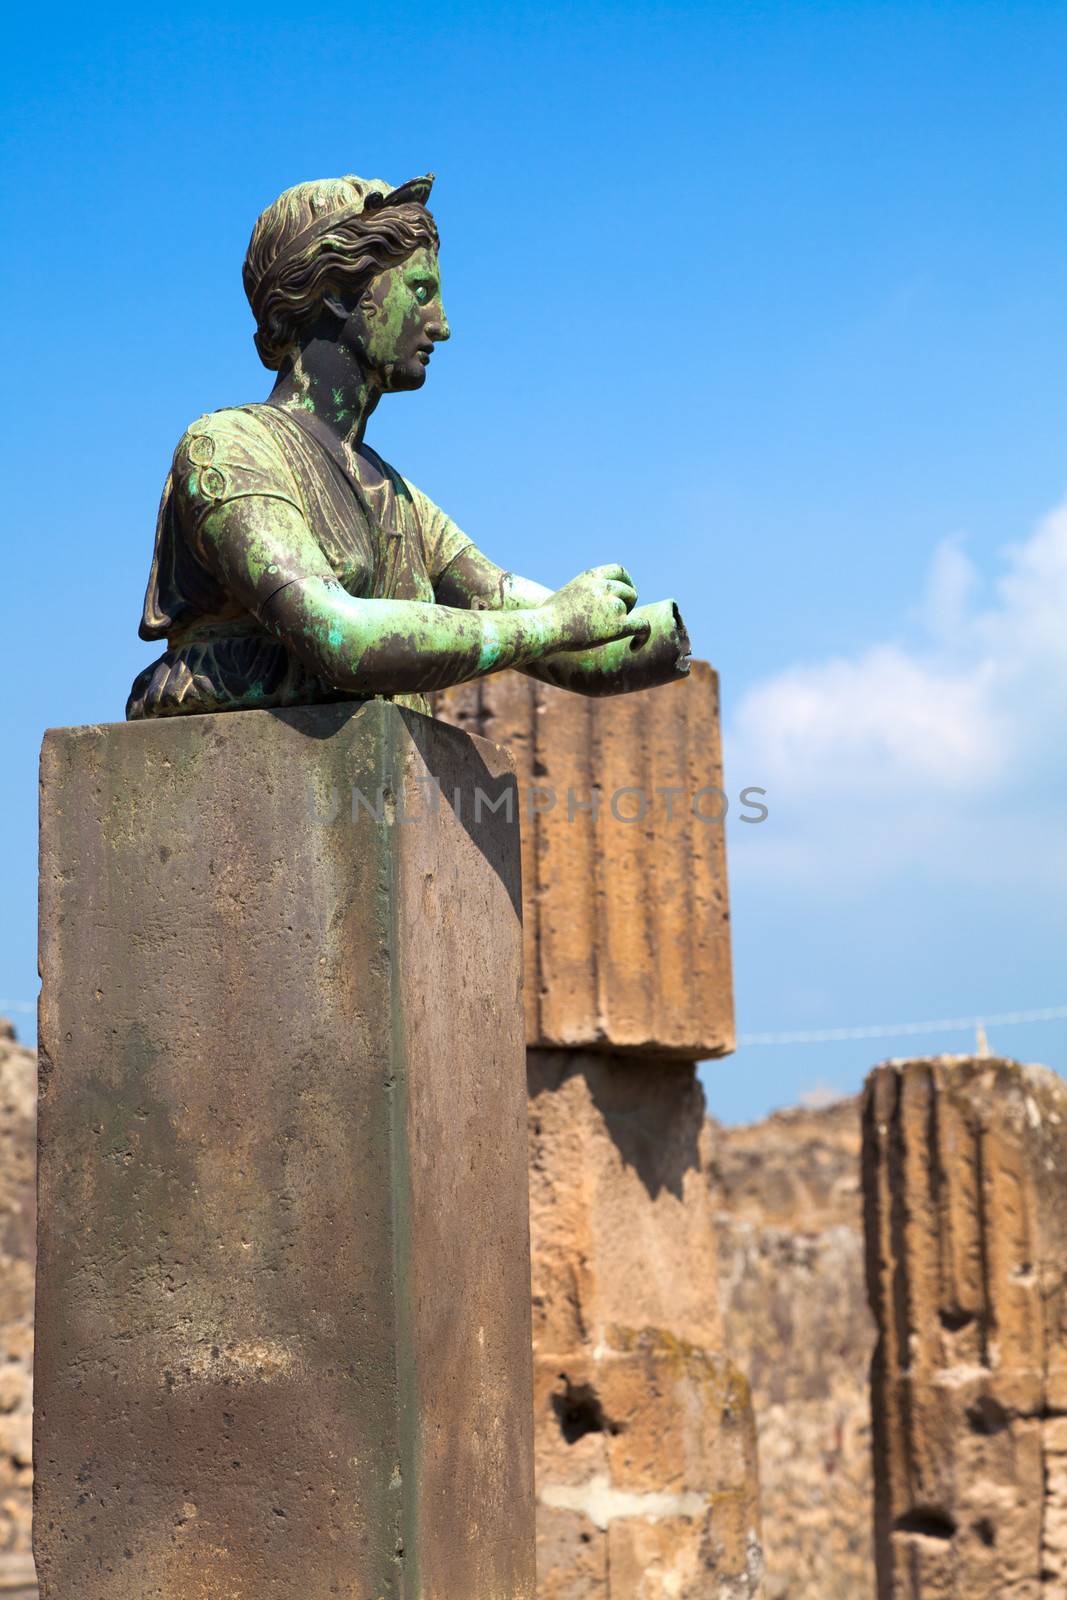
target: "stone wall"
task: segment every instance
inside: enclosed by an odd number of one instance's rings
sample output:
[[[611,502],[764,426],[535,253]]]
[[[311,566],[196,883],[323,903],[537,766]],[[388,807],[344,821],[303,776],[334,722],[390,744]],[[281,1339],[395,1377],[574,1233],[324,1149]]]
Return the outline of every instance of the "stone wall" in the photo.
[[[0,1595],[16,1600],[35,1593],[33,1561],[30,1553],[32,1473],[32,1373],[34,1268],[36,1057],[16,1043],[11,1025],[0,1019]]]
[[[876,1533],[880,1600],[1061,1600],[1067,1593],[1067,1161],[1067,1083],[1048,1070],[998,1059],[949,1058],[889,1063],[870,1075],[864,1102],[864,1170],[871,1300],[880,1330],[872,1383],[875,1432]]]
[[[824,1109],[780,1112],[752,1127],[712,1127],[711,1179],[725,1345],[750,1380],[758,1430],[762,1520],[768,1600],[872,1600],[875,1587],[872,1540],[869,1366],[874,1334],[865,1294],[860,1171],[861,1126],[859,1100],[844,1100]]]

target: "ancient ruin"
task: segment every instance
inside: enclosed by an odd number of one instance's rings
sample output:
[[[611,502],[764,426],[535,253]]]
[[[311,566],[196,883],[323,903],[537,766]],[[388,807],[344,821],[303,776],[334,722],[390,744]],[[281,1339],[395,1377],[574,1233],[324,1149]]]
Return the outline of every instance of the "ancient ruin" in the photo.
[[[866,1100],[867,1183],[876,1305],[888,1314],[874,1397],[886,1416],[872,1459],[868,1376],[875,1331],[863,1280],[860,1105],[853,1100],[727,1130],[704,1118],[699,1088],[677,1063],[650,1079],[642,1060],[531,1050],[528,1067],[534,1338],[540,1353],[537,1416],[539,1600],[678,1595],[694,1600],[742,1594],[744,1538],[717,1565],[700,1562],[700,1506],[678,1494],[678,1464],[689,1441],[688,1481],[722,1482],[742,1524],[760,1516],[766,1568],[758,1594],[773,1600],[962,1600],[1062,1594],[1063,1449],[1055,1373],[1056,1315],[1033,1318],[1027,1260],[1053,1309],[1062,1293],[1056,1243],[1062,1215],[1059,1143],[1067,1087],[1047,1070],[967,1057],[889,1065],[873,1073]],[[5,1251],[0,1266],[4,1353],[0,1407],[0,1595],[25,1600],[36,1594],[30,1546],[34,1056],[7,1036],[0,1044]],[[620,1352],[590,1345],[587,1327],[599,1316],[671,1329]],[[670,1422],[678,1401],[687,1414],[725,1420],[724,1429],[680,1438]],[[912,1368],[900,1368],[899,1327],[914,1328]],[[930,1159],[930,1139],[952,1154],[951,1178]],[[703,1273],[718,1283],[718,1309],[699,1293]],[[628,1429],[643,1448],[631,1462],[619,1458]],[[875,1483],[879,1501],[878,1577],[873,1556]],[[750,1414],[758,1431],[758,1508],[751,1505],[757,1479]],[[612,1493],[613,1473],[643,1486]],[[918,1413],[909,1409],[913,1392],[932,1397]],[[738,1374],[751,1380],[751,1413]],[[931,1496],[927,1462],[938,1471]]]
[[[348,176],[290,188],[256,222],[243,272],[261,359],[278,377],[266,401],[205,414],[182,434],[164,489],[140,634],[166,648],[134,681],[125,724],[51,731],[42,751],[40,1062],[36,1108],[26,1052],[0,1037],[0,1596],[36,1594],[28,1526],[31,1479],[40,1600],[705,1600],[1050,1600],[1067,1593],[1067,1195],[1061,1158],[1067,1087],[1048,1071],[985,1058],[888,1063],[871,1074],[864,1099],[727,1130],[708,1119],[696,1064],[730,1053],[734,1036],[717,677],[690,649],[676,603],[642,604],[624,566],[598,565],[554,591],[493,565],[449,517],[366,445],[365,427],[383,395],[421,388],[435,347],[447,339],[428,175],[398,186]],[[33,1333],[34,1110],[37,1114],[36,1340]]]
[[[695,663],[688,681],[620,700],[582,700],[511,673],[437,697],[435,712],[508,747],[515,755],[522,817],[534,1328],[538,1581],[540,1600],[666,1600],[677,1595],[743,1600],[758,1593],[762,1566],[753,1419],[747,1383],[723,1343],[709,1180],[710,1143],[695,1063],[733,1047],[733,1018],[724,840],[717,809],[699,798],[722,788],[717,679],[706,663]]]
[[[1067,1083],[1049,1070],[999,1059],[948,1057],[886,1064],[871,1075],[863,1112],[863,1164],[871,1302],[879,1329],[872,1379],[876,1549],[880,1600],[1049,1600],[1067,1593],[1067,1171],[1063,1156],[1067,1114]]]
[[[532,1327],[537,1596],[543,1600],[1026,1600],[1067,1593],[1061,1305],[1067,1203],[1059,1151],[1067,1112],[1067,1086],[1049,1071],[979,1057],[888,1064],[872,1073],[864,1100],[778,1114],[749,1128],[722,1128],[707,1116],[694,1062],[732,1047],[724,836],[692,807],[692,794],[720,787],[716,676],[699,662],[686,681],[631,699],[587,700],[510,673],[438,696],[436,715],[481,739],[485,834],[478,835],[454,790],[443,817],[467,870],[490,851],[494,822],[521,821],[526,985],[526,1132],[533,1273],[522,1326]],[[0,1264],[6,1365],[0,1372],[0,1593],[24,1600],[35,1593],[29,1543],[33,1170],[32,1058],[9,1038],[0,1042],[5,1252]],[[349,765],[298,797],[328,855],[374,800],[370,773],[354,800]],[[160,1404],[212,1382],[240,1396],[239,1349],[233,1344],[176,1373]],[[245,833],[237,794],[210,801],[229,817],[215,852],[220,909],[233,894]],[[294,1072],[306,1057],[278,1008],[267,1056]],[[90,1121],[87,1132],[122,1179],[130,1140]],[[188,1254],[160,1276],[157,1292],[173,1304],[188,1295]],[[170,870],[177,908],[194,875],[189,836]],[[307,1386],[292,1395],[305,1435],[318,1403]],[[400,876],[425,882],[414,829]],[[102,744],[90,760],[96,787],[119,803],[123,786],[103,784]],[[480,1420],[466,1430],[483,1467],[494,1459]],[[410,780],[400,807],[425,816],[425,789]],[[486,880],[514,916],[498,856]],[[171,1546],[201,1534],[180,1507]],[[426,871],[442,872],[449,852],[435,835]],[[235,735],[244,719],[185,723]],[[264,859],[257,894],[283,892]],[[232,1031],[205,1060],[240,1053]],[[513,1524],[521,1486],[496,1502]],[[45,1194],[55,1139],[45,1118]],[[238,1516],[219,1479],[219,1517]],[[68,895],[77,872],[61,863],[57,881]],[[271,1368],[273,1406],[289,1379]],[[432,1552],[433,1529],[410,1535]],[[491,767],[505,744],[514,764]],[[427,1189],[424,1217],[441,1210]]]

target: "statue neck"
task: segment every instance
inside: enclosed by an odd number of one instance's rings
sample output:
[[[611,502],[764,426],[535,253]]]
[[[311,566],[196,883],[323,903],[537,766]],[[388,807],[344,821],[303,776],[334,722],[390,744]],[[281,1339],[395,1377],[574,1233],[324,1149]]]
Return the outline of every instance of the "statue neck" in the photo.
[[[325,431],[335,443],[356,450],[362,444],[367,422],[382,394],[380,386],[372,382],[350,353],[339,349],[335,340],[313,339],[282,366],[268,402],[282,409],[299,411],[306,422],[314,418],[316,432]]]

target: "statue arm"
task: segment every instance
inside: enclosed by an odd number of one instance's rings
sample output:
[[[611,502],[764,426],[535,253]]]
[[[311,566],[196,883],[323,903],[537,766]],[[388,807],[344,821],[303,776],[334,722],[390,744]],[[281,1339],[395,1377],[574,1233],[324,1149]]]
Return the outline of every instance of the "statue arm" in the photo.
[[[554,591],[540,584],[500,568],[471,544],[467,544],[446,567],[435,583],[435,593],[439,603],[463,609],[498,611],[506,611],[539,607],[552,597]]]
[[[200,550],[227,590],[244,605],[316,675],[336,687],[358,694],[431,691],[512,666],[522,666],[548,652],[585,647],[591,639],[628,636],[634,631],[625,607],[633,595],[619,568],[605,568],[579,577],[548,604],[508,611],[477,611],[416,601],[354,598],[334,577],[302,514],[289,502],[250,494],[221,504],[206,517],[200,531]]]
[[[631,619],[643,625],[635,636],[584,649],[549,653],[519,665],[526,674],[557,687],[593,696],[606,696],[674,681],[689,675],[690,643],[678,608],[672,600],[633,609]],[[467,609],[506,611],[540,607],[552,598],[553,590],[500,568],[470,544],[455,557],[439,578],[435,591],[444,604]]]

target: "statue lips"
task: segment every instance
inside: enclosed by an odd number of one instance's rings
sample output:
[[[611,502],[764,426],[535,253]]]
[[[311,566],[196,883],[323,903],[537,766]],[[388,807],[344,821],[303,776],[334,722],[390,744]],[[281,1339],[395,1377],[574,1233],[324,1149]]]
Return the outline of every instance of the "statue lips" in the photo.
[[[418,347],[417,354],[423,365],[427,366],[433,352],[433,346],[431,344]]]

